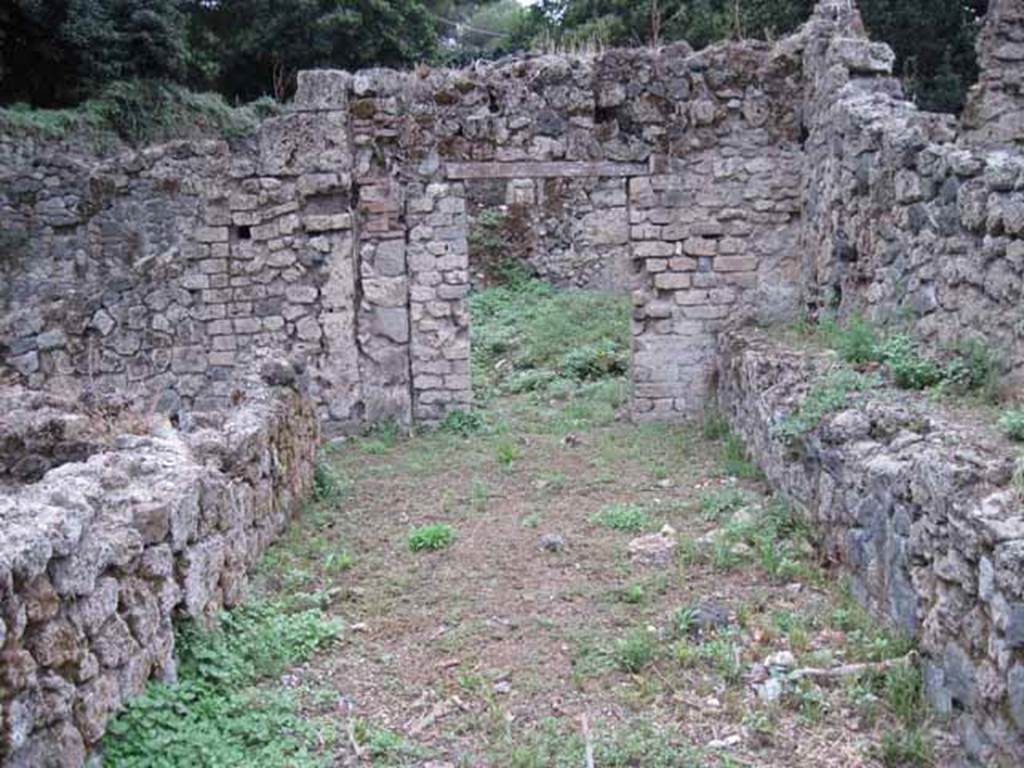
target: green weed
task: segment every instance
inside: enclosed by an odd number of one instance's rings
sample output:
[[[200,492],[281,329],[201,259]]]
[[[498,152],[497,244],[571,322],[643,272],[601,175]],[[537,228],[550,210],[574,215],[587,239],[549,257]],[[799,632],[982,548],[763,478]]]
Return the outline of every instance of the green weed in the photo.
[[[718,520],[722,518],[727,514],[734,512],[749,502],[748,494],[741,489],[732,487],[725,487],[702,493],[699,499],[699,508],[702,518],[709,521]]]
[[[439,431],[466,437],[482,431],[485,425],[484,418],[480,413],[473,411],[454,410],[448,413],[438,426]]]
[[[411,552],[432,551],[438,551],[449,547],[455,540],[456,535],[454,530],[448,525],[441,523],[434,523],[414,529],[410,534],[407,541],[408,547]]]
[[[933,765],[933,749],[930,741],[923,729],[917,728],[909,730],[889,731],[883,734],[881,744],[872,751],[875,757],[881,761],[886,768],[923,768]]]
[[[369,429],[359,443],[360,447],[366,454],[379,455],[389,452],[396,444],[401,433],[399,425],[393,421],[385,421],[376,424]]]
[[[340,635],[340,624],[327,619],[319,608],[304,608],[279,602],[256,602],[224,614],[217,629],[207,632],[190,623],[179,627],[176,644],[180,659],[178,684],[149,683],[143,696],[131,701],[109,725],[103,741],[104,764],[121,768],[152,766],[155,756],[166,766],[212,765],[241,768],[255,764],[272,768],[319,766],[327,762],[317,756],[317,740],[333,737],[323,724],[299,715],[294,699],[286,693],[276,693],[262,686],[262,681],[276,678],[288,667],[304,660]]]
[[[325,458],[321,457],[317,461],[314,468],[313,490],[315,500],[321,503],[336,504],[345,498],[350,489],[350,485],[342,473]]]
[[[521,456],[521,452],[517,443],[511,439],[501,439],[495,447],[495,457],[499,464],[507,468],[512,466]]]
[[[1007,411],[1001,416],[998,422],[998,426],[1008,438],[1016,442],[1024,442],[1024,408],[1015,408]]]
[[[882,356],[897,386],[906,389],[921,390],[938,384],[943,381],[944,376],[942,368],[935,361],[920,354],[915,343],[909,336],[901,334],[887,339],[881,347]]]
[[[650,633],[644,629],[638,629],[631,632],[624,638],[616,642],[613,653],[613,657],[618,667],[623,671],[634,674],[639,673],[649,664],[655,655],[656,647],[655,642]]]
[[[618,531],[627,532],[640,532],[649,528],[651,524],[649,516],[641,507],[631,504],[614,504],[605,507],[590,516],[590,522]]]
[[[562,398],[573,396],[588,384],[623,379],[628,371],[632,337],[630,327],[630,306],[627,298],[593,292],[559,291],[542,282],[531,280],[484,290],[470,296],[473,388],[480,394],[533,392],[546,395],[560,388]]]
[[[845,367],[838,367],[832,369],[817,383],[811,389],[795,411],[776,424],[773,433],[784,440],[792,441],[804,435],[820,424],[824,417],[847,406],[851,393],[865,390],[874,384],[875,379]]]
[[[751,462],[745,446],[740,438],[733,433],[729,433],[723,441],[721,459],[723,473],[729,476],[748,479],[758,479],[762,476],[757,466]]]
[[[851,318],[844,327],[837,327],[833,334],[833,346],[845,362],[856,365],[879,361],[881,355],[879,335],[873,326],[860,315]]]

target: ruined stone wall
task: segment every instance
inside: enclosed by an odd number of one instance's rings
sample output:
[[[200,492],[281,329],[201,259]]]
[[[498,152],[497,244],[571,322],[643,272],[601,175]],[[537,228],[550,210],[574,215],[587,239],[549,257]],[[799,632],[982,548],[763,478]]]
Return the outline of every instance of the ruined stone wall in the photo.
[[[353,328],[331,326],[332,312],[353,316],[356,285],[351,273],[353,243],[347,147],[343,144],[331,154],[315,142],[345,141],[345,133],[330,137],[305,135],[309,156],[300,167],[286,165],[284,141],[262,148],[247,144],[231,147],[221,141],[185,142],[120,153],[99,161],[79,148],[11,139],[0,144],[0,223],[7,244],[0,270],[0,368],[22,383],[71,395],[115,393],[136,398],[138,410],[170,413],[228,405],[243,374],[269,354],[287,353],[309,366],[312,392],[325,422],[343,425],[357,420],[364,403],[358,377],[344,374],[360,356]],[[297,115],[282,119],[297,134]],[[267,141],[280,126],[270,124],[263,131]]]
[[[1016,451],[997,438],[993,430],[966,426],[940,414],[924,397],[870,390],[790,444],[778,436],[776,428],[835,361],[832,355],[794,351],[751,331],[729,332],[720,338],[718,396],[723,410],[774,487],[799,506],[820,537],[820,549],[831,563],[850,575],[855,597],[918,640],[924,663],[927,696],[938,714],[952,718],[967,750],[987,766],[1017,766],[1024,761],[1024,568],[1024,526],[1019,495],[1011,483]]]
[[[434,422],[472,400],[469,376],[467,214],[481,185],[504,185],[506,199],[528,211],[536,270],[560,284],[637,290],[637,412],[649,417],[685,416],[698,410],[706,389],[715,332],[725,317],[796,312],[794,244],[798,227],[799,61],[755,43],[723,45],[694,54],[683,44],[660,50],[611,51],[596,57],[544,56],[514,59],[463,70],[303,72],[291,111],[264,124],[257,136],[233,142],[185,142],[120,153],[100,162],[79,147],[9,138],[0,141],[0,225],[4,246],[0,303],[0,374],[30,386],[68,392],[133,392],[144,409],[165,412],[222,406],[231,401],[240,375],[282,350],[308,368],[310,389],[329,434],[382,420]]]
[[[979,63],[983,71],[980,80],[969,95],[963,120],[968,131],[967,136],[971,142],[998,144],[1024,144],[1024,6],[1017,0],[989,0],[989,6],[984,26],[978,42]]]
[[[63,454],[49,457],[55,467],[35,484],[0,487],[0,764],[13,767],[79,766],[101,737],[110,718],[128,698],[139,695],[151,676],[173,679],[175,663],[172,618],[183,616],[205,621],[242,599],[248,571],[310,490],[320,430],[314,409],[300,393],[283,387],[270,391],[251,386],[243,402],[223,414],[196,415],[192,433],[158,430],[159,437],[123,435],[99,446],[87,460],[68,462]],[[53,419],[61,407],[74,423],[78,404],[49,399],[42,410],[36,393],[8,391],[4,402]]]
[[[1024,374],[1024,325],[1020,299],[1024,296],[1024,153],[1011,149],[976,148],[959,142],[956,122],[951,116],[921,112],[902,98],[899,83],[890,77],[893,54],[885,45],[871,43],[863,35],[856,12],[846,3],[822,3],[801,36],[788,43],[803,47],[806,94],[805,118],[807,131],[802,245],[804,290],[811,310],[837,310],[842,315],[862,313],[882,323],[908,326],[915,335],[939,348],[965,338],[982,338],[1018,379]]]

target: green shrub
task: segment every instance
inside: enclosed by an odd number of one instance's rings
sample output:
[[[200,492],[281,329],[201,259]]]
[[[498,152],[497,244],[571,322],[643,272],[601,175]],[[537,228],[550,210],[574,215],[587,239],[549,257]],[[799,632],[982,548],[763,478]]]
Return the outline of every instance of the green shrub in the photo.
[[[881,744],[872,751],[885,768],[923,768],[934,765],[932,757],[933,749],[930,740],[923,730],[919,728],[909,730],[902,730],[888,731],[883,735]]]
[[[317,461],[314,468],[313,488],[315,501],[327,503],[335,503],[343,499],[349,491],[349,485],[346,479],[337,468],[332,465],[326,458],[320,457]]]
[[[562,357],[560,372],[567,377],[580,381],[593,381],[611,377],[623,376],[629,371],[629,354],[618,346],[614,340],[606,338],[571,350]]]
[[[650,520],[646,512],[640,506],[629,504],[613,504],[606,507],[590,516],[590,522],[618,531],[629,532],[639,532],[650,528]]]
[[[445,418],[438,427],[441,431],[462,436],[467,436],[481,431],[484,427],[484,420],[482,415],[476,412],[459,410],[455,410],[448,413]]]
[[[897,386],[904,389],[921,390],[939,384],[943,379],[943,371],[936,362],[919,354],[916,345],[909,336],[900,334],[889,338],[882,346],[882,359],[886,364]]]
[[[450,546],[455,541],[455,532],[450,526],[440,523],[436,523],[420,527],[413,530],[408,537],[408,549],[413,552],[442,550]]]
[[[495,448],[495,456],[497,461],[503,466],[507,468],[511,467],[513,463],[519,459],[521,455],[520,449],[517,443],[512,439],[506,438],[499,441]]]
[[[977,340],[960,341],[955,346],[952,358],[946,366],[943,375],[955,391],[962,394],[973,392],[979,393],[984,399],[995,400],[998,378],[998,366],[995,358],[989,347]]]
[[[195,93],[179,86],[156,80],[130,80],[110,83],[98,96],[73,109],[37,110],[21,105],[0,109],[0,128],[7,132],[58,138],[74,133],[98,137],[102,134],[113,134],[132,144],[214,135],[230,138],[251,134],[257,129],[261,120],[279,112],[279,106],[269,96],[245,106],[232,107],[217,93]]]
[[[278,602],[255,602],[224,614],[217,629],[209,633],[192,624],[184,624],[177,632],[176,645],[180,659],[178,684],[149,683],[143,696],[130,701],[110,724],[103,740],[104,765],[120,768],[142,768],[156,764],[170,766],[212,765],[236,768],[259,764],[268,768],[305,768],[321,764],[313,755],[318,741],[328,735],[318,722],[300,714],[290,695],[263,688],[260,682],[277,678],[287,667],[303,661],[340,634],[340,624],[325,617],[319,608],[302,608]]]
[[[1024,408],[1014,408],[1004,413],[999,420],[998,424],[1009,439],[1019,442],[1024,442]]]
[[[725,417],[717,408],[711,407],[705,407],[701,422],[702,432],[705,439],[715,441],[725,439],[730,433],[729,423]]]
[[[845,362],[856,365],[879,361],[880,355],[880,342],[878,334],[873,326],[860,315],[851,318],[845,327],[839,327],[833,332],[834,340],[833,345],[840,356]]]

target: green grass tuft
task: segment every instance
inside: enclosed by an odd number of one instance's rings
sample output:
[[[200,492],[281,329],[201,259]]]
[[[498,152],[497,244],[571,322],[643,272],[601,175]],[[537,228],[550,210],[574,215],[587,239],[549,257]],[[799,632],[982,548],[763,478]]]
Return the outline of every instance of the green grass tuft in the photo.
[[[632,504],[614,504],[605,507],[590,516],[590,522],[618,531],[627,532],[639,532],[649,529],[651,524],[650,518],[643,508]]]
[[[456,535],[454,530],[448,525],[441,523],[436,523],[420,527],[413,530],[408,537],[408,549],[413,552],[442,550],[454,543]]]

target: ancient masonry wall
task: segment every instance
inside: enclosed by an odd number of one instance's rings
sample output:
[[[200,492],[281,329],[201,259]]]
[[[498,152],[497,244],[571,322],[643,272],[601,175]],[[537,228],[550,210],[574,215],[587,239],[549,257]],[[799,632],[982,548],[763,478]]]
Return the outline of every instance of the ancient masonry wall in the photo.
[[[769,45],[744,43],[693,53],[684,44],[659,51],[612,51],[595,58],[540,56],[458,71],[306,72],[290,113],[265,123],[256,138],[234,142],[185,142],[122,153],[100,162],[79,146],[9,137],[0,141],[0,222],[4,245],[0,268],[0,371],[25,385],[73,394],[132,391],[146,410],[186,412],[230,403],[238,377],[265,357],[283,351],[308,369],[311,391],[329,435],[383,419],[431,423],[470,403],[468,320],[467,204],[480,184],[503,185],[519,204],[541,203],[553,233],[539,235],[550,275],[568,284],[611,283],[636,291],[636,413],[646,417],[684,417],[698,410],[707,389],[715,332],[725,318],[795,314],[799,177],[799,59],[773,56]]]
[[[1024,144],[1024,8],[1018,0],[989,0],[986,22],[978,42],[979,63],[982,71],[980,81],[971,91],[963,119],[971,142],[997,144]]]
[[[840,315],[864,314],[879,322],[909,327],[919,338],[938,349],[965,339],[983,339],[1019,383],[1024,373],[1024,152],[1008,147],[997,149],[966,145],[952,116],[924,113],[902,99],[899,83],[891,78],[892,51],[865,38],[856,13],[847,3],[822,4],[801,35],[804,59],[807,137],[804,173],[802,248],[802,280],[808,305],[815,310],[838,310]],[[1007,3],[1007,14],[1020,6]]]
[[[0,486],[0,764],[7,766],[79,766],[102,736],[108,721],[126,699],[140,694],[150,676],[174,678],[173,617],[185,616],[205,622],[242,599],[249,570],[311,489],[315,454],[319,441],[318,419],[307,398],[290,388],[252,388],[239,405],[222,414],[197,415],[189,434],[163,428],[160,437],[124,435],[94,444],[87,459],[69,462],[62,445],[82,445],[79,405],[25,391],[8,391],[4,404],[21,410],[24,428],[17,432],[55,467],[34,484]],[[62,423],[76,427],[49,430],[49,450],[38,426]]]
[[[724,333],[720,339],[718,402],[772,484],[798,505],[820,535],[820,548],[829,560],[850,575],[855,594],[861,601],[917,639],[925,664],[926,693],[937,714],[951,717],[967,751],[986,766],[1018,766],[1024,761],[1024,515],[1010,481],[1015,455],[992,433],[959,425],[940,416],[924,399],[884,391],[867,393],[790,444],[775,432],[782,418],[791,413],[835,360],[829,355],[792,351],[754,331]]]

